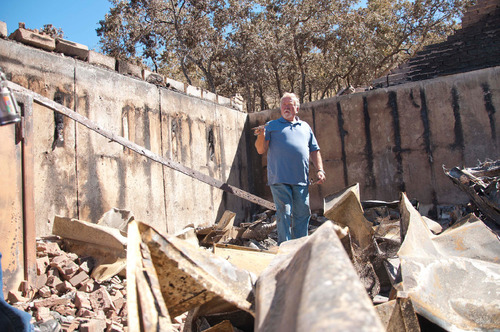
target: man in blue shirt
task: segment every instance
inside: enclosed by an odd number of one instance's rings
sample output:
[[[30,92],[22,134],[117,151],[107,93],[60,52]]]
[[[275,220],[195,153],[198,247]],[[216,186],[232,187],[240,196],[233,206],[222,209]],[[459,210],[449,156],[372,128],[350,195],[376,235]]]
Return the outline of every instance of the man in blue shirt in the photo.
[[[310,216],[309,197],[309,161],[311,160],[317,170],[318,185],[323,183],[326,179],[319,147],[316,139],[309,125],[305,122],[300,120],[297,115],[299,110],[300,104],[296,95],[292,93],[285,93],[281,99],[281,115],[279,119],[268,122],[265,126],[258,127],[255,131],[257,138],[255,146],[259,154],[267,153],[267,163],[268,185],[270,186],[276,208],[278,239],[278,244],[288,240],[307,236]]]

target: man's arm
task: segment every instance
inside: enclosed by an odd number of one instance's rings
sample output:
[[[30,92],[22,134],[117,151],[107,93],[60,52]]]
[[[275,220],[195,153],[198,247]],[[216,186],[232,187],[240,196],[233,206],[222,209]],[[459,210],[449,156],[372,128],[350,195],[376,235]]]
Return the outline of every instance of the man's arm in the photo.
[[[318,150],[317,150],[310,153],[310,158],[314,166],[316,167],[317,171],[317,175],[318,179],[317,183],[320,184],[324,183],[326,179],[326,173],[324,172],[323,163],[320,151]]]
[[[269,145],[269,141],[265,141],[265,128],[263,127],[255,130],[255,134],[258,135],[256,140],[255,145],[256,148],[258,153],[262,155],[262,154],[267,153],[267,152]]]

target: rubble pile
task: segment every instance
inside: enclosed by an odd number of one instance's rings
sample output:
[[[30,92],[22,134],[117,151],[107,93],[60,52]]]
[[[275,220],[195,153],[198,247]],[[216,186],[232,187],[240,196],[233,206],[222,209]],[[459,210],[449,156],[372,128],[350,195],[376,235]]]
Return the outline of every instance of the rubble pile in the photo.
[[[8,295],[8,301],[18,308],[31,314],[34,319],[34,325],[40,328],[44,327],[46,331],[56,331],[58,327],[63,331],[125,331],[127,324],[126,291],[126,280],[117,274],[105,281],[100,282],[91,277],[96,262],[95,258],[88,256],[79,256],[64,250],[64,240],[55,237],[37,240],[37,271],[36,284],[32,289],[28,289],[23,292],[10,291]]]
[[[324,203],[324,215],[313,215],[308,236],[276,245],[276,222],[273,210],[265,211],[255,216],[255,221],[234,226],[235,213],[227,210],[217,223],[209,227],[187,227],[177,235],[163,234],[146,223],[134,220],[129,212],[116,209],[108,212],[95,224],[74,219],[55,217],[53,231],[58,241],[38,241],[38,275],[34,294],[25,288],[22,294],[9,292],[9,300],[19,308],[31,313],[39,326],[59,324],[63,331],[301,331],[334,330],[364,331],[499,330],[500,289],[500,242],[498,227],[500,162],[483,164],[473,169],[454,169],[444,172],[472,198],[468,207],[455,207],[440,223],[420,215],[417,201],[410,201],[403,192],[397,202],[361,201],[358,183],[326,197]]]

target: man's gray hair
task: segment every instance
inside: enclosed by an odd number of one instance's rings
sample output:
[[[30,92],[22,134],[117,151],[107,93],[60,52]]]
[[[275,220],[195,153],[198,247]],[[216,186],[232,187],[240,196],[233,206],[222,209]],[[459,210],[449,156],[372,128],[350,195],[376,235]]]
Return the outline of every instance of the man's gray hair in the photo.
[[[293,93],[288,92],[284,93],[280,100],[280,107],[284,99],[285,98],[290,98],[294,101],[295,105],[295,106],[299,107],[300,106],[300,102],[299,98]]]

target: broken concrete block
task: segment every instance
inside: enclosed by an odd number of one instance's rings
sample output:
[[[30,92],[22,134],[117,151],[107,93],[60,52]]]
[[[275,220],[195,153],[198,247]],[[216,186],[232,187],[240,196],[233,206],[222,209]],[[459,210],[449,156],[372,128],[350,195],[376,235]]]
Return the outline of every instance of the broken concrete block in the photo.
[[[383,326],[343,246],[337,235],[334,227],[331,221],[327,221],[316,230],[311,236],[295,240],[288,241],[281,244],[275,258],[262,273],[256,283],[256,303],[255,331],[317,331],[334,329],[341,331],[384,331]]]
[[[186,88],[185,87],[185,83],[180,82],[169,78],[166,78],[166,80],[167,86],[173,89],[184,93]]]
[[[123,271],[126,267],[127,263],[126,258],[117,258],[115,261],[108,264],[101,264],[94,269],[91,275],[97,282],[101,282],[110,278],[118,274]]]
[[[202,89],[199,87],[194,86],[190,85],[187,85],[186,88],[186,94],[192,96],[200,98],[202,97]]]
[[[89,52],[88,47],[84,45],[70,41],[59,38],[56,38],[56,44],[55,51],[81,60],[87,60]]]
[[[203,99],[211,101],[215,103],[216,101],[217,103],[217,95],[214,93],[207,90],[203,90]]]
[[[134,219],[134,216],[132,212],[124,209],[113,208],[108,211],[104,213],[97,223],[99,225],[114,228],[120,230],[122,235],[126,236],[127,230],[127,223]]]
[[[0,38],[6,38],[8,35],[7,27],[7,23],[2,21],[0,21]]]
[[[131,63],[125,60],[123,60],[117,59],[117,71],[121,74],[125,75],[129,75],[136,78],[142,79],[142,67],[139,66]]]
[[[113,304],[116,309],[117,312],[119,312],[123,307],[126,303],[126,301],[121,295],[121,297],[114,299],[113,300]]]
[[[149,83],[161,86],[165,85],[165,80],[163,76],[157,73],[152,72],[146,69],[143,69],[142,73],[143,79],[144,80]]]
[[[116,59],[112,57],[90,50],[89,52],[87,61],[91,64],[110,69],[114,71],[116,68]]]
[[[8,37],[24,44],[29,45],[49,51],[53,51],[55,48],[55,40],[49,36],[40,34],[23,28],[19,28],[13,33]]]
[[[53,228],[53,234],[68,239],[78,240],[86,243],[95,244],[120,250],[124,250],[126,247],[126,237],[117,229],[99,225],[84,221],[80,221],[80,220],[55,216]]]

